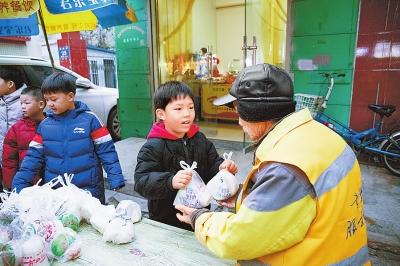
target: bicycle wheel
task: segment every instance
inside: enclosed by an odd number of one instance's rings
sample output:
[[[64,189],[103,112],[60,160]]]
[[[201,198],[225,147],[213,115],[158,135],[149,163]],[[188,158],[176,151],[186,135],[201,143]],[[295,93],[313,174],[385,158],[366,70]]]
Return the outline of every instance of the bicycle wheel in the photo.
[[[400,155],[400,132],[398,132],[391,135],[392,139],[393,137],[394,142],[393,142],[389,140],[384,140],[383,144],[381,149],[384,151],[393,153],[398,154]],[[384,165],[389,171],[398,176],[400,176],[400,158],[393,157],[393,156],[384,155],[382,156]]]

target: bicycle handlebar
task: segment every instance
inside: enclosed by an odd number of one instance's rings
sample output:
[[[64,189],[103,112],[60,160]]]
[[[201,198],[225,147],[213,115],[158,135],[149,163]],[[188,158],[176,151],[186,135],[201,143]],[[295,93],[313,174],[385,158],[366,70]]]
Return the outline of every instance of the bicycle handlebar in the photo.
[[[337,77],[345,77],[345,73],[335,73],[337,72],[330,73],[324,72],[319,74],[323,76],[323,77],[331,79],[330,80],[330,85],[328,88],[327,94],[325,96],[323,101],[321,105],[322,108],[325,109],[327,108],[327,103],[333,88],[334,84],[334,78]]]
[[[326,78],[342,77],[345,77],[346,74],[344,73],[338,73],[334,72],[332,73],[324,72],[320,72],[322,73],[318,73],[322,76]]]

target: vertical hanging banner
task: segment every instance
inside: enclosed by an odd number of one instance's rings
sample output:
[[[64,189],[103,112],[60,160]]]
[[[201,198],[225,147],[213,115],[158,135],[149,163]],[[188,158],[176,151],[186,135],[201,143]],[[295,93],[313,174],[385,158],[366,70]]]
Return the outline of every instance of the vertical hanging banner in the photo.
[[[118,4],[118,0],[45,0],[45,3],[48,11],[53,14],[61,14],[65,13],[85,11],[89,10],[93,10],[114,4]]]
[[[39,7],[39,0],[1,0],[0,3],[0,19],[15,18],[24,18],[28,17],[38,11]]]

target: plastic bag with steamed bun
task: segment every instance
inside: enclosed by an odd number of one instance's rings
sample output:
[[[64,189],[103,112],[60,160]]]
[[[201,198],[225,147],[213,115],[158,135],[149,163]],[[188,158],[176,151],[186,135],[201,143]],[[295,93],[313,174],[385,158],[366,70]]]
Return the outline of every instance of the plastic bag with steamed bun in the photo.
[[[194,169],[197,167],[197,163],[193,162],[192,166],[190,166],[185,162],[181,160],[180,164],[183,169],[188,169],[192,170],[192,178],[189,184],[185,188],[178,191],[174,201],[172,205],[180,205],[178,204],[184,205],[188,207],[195,208],[201,208],[205,207],[209,205],[211,201],[211,194],[207,191],[206,186],[204,182],[199,175]]]
[[[239,184],[236,179],[234,175],[225,169],[221,169],[207,184],[207,189],[212,196],[216,200],[225,200],[233,196],[237,191],[239,187]],[[224,153],[223,156],[225,160],[230,160],[232,156],[232,152],[228,153]]]

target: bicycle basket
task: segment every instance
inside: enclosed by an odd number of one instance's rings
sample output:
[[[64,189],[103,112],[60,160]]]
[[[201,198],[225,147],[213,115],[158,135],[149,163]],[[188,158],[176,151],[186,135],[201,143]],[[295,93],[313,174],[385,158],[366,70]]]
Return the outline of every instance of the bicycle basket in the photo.
[[[296,93],[295,95],[294,93],[294,100],[296,101],[296,105],[295,110],[297,111],[307,107],[310,111],[313,117],[315,117],[315,116],[318,111],[321,104],[322,104],[323,98],[322,96],[307,94]]]

